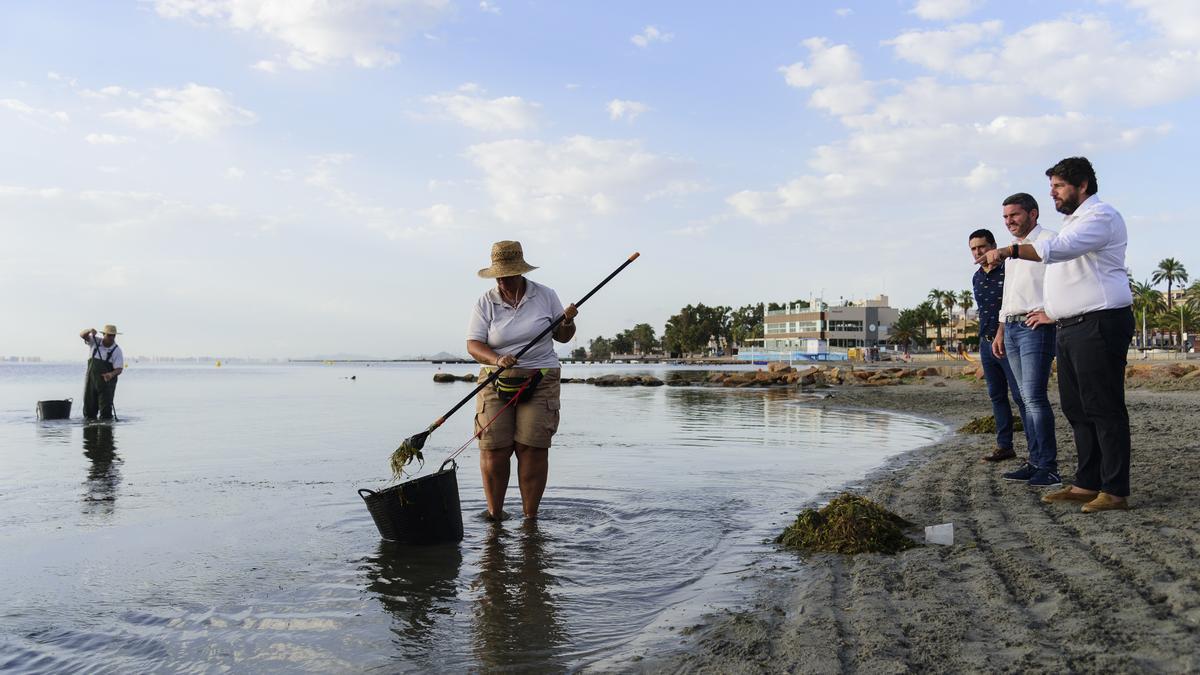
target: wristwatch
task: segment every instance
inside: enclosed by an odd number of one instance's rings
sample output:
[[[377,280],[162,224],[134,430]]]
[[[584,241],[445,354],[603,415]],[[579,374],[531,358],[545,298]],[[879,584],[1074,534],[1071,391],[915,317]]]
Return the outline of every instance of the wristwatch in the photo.
[[[1019,259],[1019,244],[1015,243],[1011,247],[1010,257],[1014,259]]]

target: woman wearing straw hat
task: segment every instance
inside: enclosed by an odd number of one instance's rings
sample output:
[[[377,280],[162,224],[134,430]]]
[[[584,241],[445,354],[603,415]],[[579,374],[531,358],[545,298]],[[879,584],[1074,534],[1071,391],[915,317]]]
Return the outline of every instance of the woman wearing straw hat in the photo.
[[[93,328],[81,330],[80,337],[92,349],[85,381],[84,404],[84,416],[87,421],[94,421],[99,413],[99,419],[110,420],[113,416],[113,403],[117,379],[123,370],[123,352],[115,341],[115,336],[119,334],[115,326],[110,324],[103,327],[103,338],[97,339],[97,330]]]
[[[566,317],[551,334],[558,343],[569,342],[577,330],[573,321],[578,312],[573,304],[564,308],[555,290],[524,278],[524,274],[537,268],[525,262],[520,242],[501,241],[492,246],[490,267],[478,271],[480,278],[496,279],[496,286],[480,296],[473,309],[467,333],[467,352],[484,366],[480,378],[487,377],[494,367],[504,367],[505,376],[497,379],[494,387],[486,387],[477,395],[475,425],[479,438],[481,471],[489,518],[496,520],[505,517],[502,508],[510,476],[510,457],[516,453],[518,481],[525,518],[536,518],[548,475],[548,450],[559,423],[560,364],[549,335],[536,343],[517,361],[514,355],[560,316]]]

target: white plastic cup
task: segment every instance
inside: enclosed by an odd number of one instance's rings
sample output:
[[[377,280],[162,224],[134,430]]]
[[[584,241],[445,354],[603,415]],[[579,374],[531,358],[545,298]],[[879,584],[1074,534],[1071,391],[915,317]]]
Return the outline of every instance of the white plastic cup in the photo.
[[[925,540],[927,544],[948,545],[953,545],[954,535],[953,523],[946,523],[925,527]]]

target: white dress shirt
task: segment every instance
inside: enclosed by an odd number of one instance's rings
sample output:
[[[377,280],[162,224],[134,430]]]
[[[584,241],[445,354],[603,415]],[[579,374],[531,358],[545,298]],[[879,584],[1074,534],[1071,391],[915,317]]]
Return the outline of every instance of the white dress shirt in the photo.
[[[1043,286],[1047,267],[1043,263],[1029,260],[1008,258],[1005,262],[1005,279],[1002,303],[999,313],[999,321],[1005,321],[1010,317],[1026,314],[1045,308]],[[1038,225],[1022,239],[1013,239],[1015,243],[1026,244],[1053,239],[1058,234],[1054,231]]]
[[[467,332],[467,339],[484,342],[500,355],[514,355],[564,312],[564,308],[555,290],[525,278],[526,290],[521,300],[515,308],[507,304],[500,295],[498,288],[494,287],[481,296],[472,311]],[[548,334],[521,357],[517,367],[531,369],[561,367],[553,346],[552,335]]]
[[[1032,243],[1038,255],[1046,265],[1044,288],[1045,311],[1052,319],[1063,319],[1094,311],[1127,307],[1133,303],[1125,265],[1125,256],[1128,240],[1126,226],[1122,217],[1114,208],[1092,195],[1079,206],[1074,213],[1065,217],[1060,233],[1052,239]]]

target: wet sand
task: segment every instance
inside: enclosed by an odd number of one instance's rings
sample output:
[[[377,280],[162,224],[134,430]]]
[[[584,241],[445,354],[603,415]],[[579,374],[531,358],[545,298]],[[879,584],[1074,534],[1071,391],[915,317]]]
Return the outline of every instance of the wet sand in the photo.
[[[1200,527],[1200,392],[1137,390],[1127,392],[1133,436],[1131,511],[1082,514],[1078,505],[1040,503],[1044,491],[1000,479],[1016,462],[988,465],[978,459],[994,446],[994,436],[952,434],[939,443],[908,454],[870,477],[856,490],[920,525],[954,522],[954,546],[924,546],[894,556],[821,554],[798,559],[796,566],[777,565],[742,582],[756,586],[753,607],[710,614],[662,650],[621,667],[642,672],[735,673],[780,672],[1188,672],[1200,669]],[[892,387],[838,387],[833,398],[812,405],[871,407],[937,418],[956,429],[971,418],[991,414],[982,384],[932,377],[929,383]],[[1073,438],[1053,392],[1061,468],[1068,481],[1076,463]],[[1018,455],[1024,455],[1024,441],[1018,440]]]

